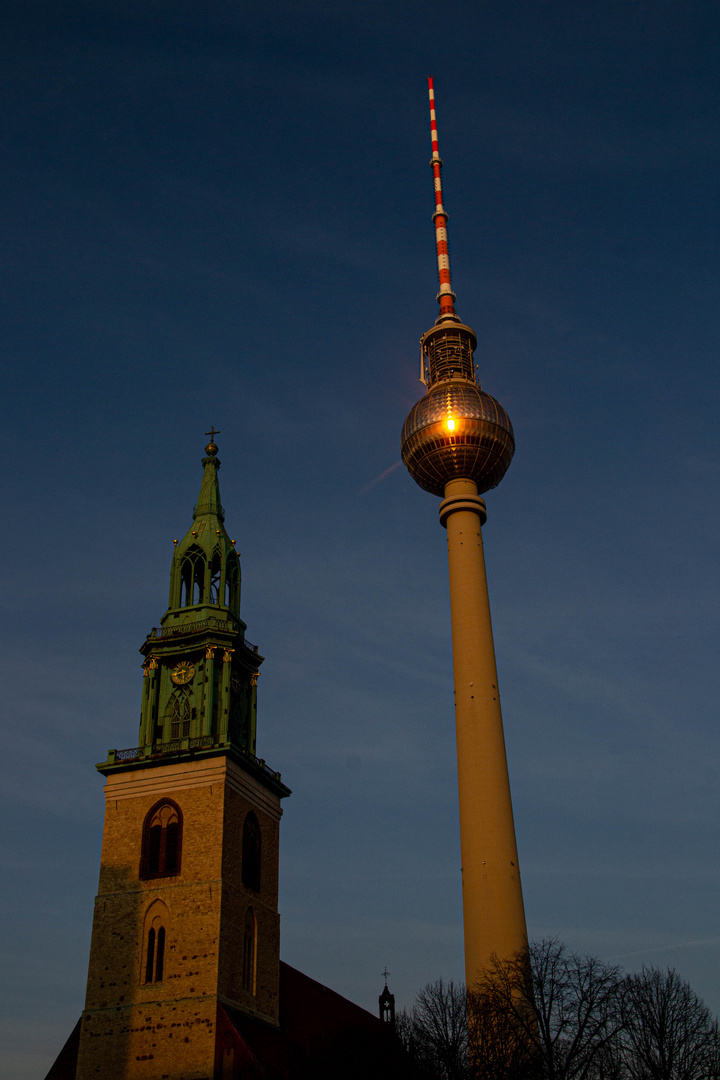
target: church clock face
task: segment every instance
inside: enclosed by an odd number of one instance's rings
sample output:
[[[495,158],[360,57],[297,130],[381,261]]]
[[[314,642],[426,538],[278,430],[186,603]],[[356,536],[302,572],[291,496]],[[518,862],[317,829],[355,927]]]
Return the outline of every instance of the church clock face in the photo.
[[[172,669],[171,676],[172,681],[177,685],[184,685],[191,681],[195,673],[195,666],[191,663],[187,661],[181,661]]]

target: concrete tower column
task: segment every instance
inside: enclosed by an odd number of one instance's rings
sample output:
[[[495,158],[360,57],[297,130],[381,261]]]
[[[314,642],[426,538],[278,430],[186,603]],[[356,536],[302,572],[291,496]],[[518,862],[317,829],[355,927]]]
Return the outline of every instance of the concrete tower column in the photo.
[[[526,946],[525,918],[520,879],[485,567],[481,527],[486,519],[485,501],[477,495],[477,484],[471,480],[458,479],[447,482],[439,518],[447,530],[452,634],[461,847],[466,979],[470,987],[487,967],[492,956],[507,959]]]

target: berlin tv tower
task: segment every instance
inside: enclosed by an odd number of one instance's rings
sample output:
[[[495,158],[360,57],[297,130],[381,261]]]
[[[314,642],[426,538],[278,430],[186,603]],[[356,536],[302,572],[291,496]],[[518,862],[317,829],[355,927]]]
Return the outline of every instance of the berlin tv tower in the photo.
[[[441,498],[440,521],[447,531],[455,701],[463,896],[466,983],[470,989],[488,967],[493,955],[502,962],[528,946],[512,809],[481,532],[487,511],[481,495],[501,482],[514,453],[513,427],[503,407],[477,385],[473,353],[477,343],[476,335],[456,314],[451,283],[447,236],[447,215],[443,203],[433,80],[429,84],[433,171],[436,203],[434,215],[439,279],[439,314],[434,326],[421,337],[421,378],[428,392],[410,411],[402,431],[402,459],[411,476],[424,489]]]

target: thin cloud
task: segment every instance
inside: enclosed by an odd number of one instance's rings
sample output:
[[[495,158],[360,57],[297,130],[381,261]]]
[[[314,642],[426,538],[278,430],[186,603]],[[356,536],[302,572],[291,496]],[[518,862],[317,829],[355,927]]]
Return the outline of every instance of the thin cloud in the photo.
[[[651,953],[655,953],[681,949],[699,946],[715,946],[720,945],[720,937],[713,937],[715,938],[704,939],[652,947],[644,949],[615,954],[606,958],[610,961],[614,961],[636,956],[641,956]]]
[[[359,491],[359,495],[363,496],[388,476],[402,464],[402,460],[399,460],[373,480],[367,485]]]

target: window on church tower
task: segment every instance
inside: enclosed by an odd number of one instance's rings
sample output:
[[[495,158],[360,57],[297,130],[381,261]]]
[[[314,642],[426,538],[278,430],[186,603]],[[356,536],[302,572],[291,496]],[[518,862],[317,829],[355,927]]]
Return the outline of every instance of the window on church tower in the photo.
[[[146,817],[143,830],[140,878],[145,879],[176,875],[180,873],[182,830],[182,815],[178,806],[169,800],[164,800],[152,808]]]
[[[155,900],[146,914],[143,946],[144,951],[142,960],[141,981],[144,985],[162,982],[164,978],[166,946],[166,928],[168,916],[167,906],[160,900]]]
[[[251,810],[246,816],[243,827],[242,852],[242,883],[254,891],[260,891],[261,871],[261,834],[257,819]]]
[[[229,556],[226,566],[225,605],[229,607],[237,613],[239,610],[239,586],[240,580],[237,556],[234,552]]]
[[[213,554],[210,567],[210,602],[214,604],[220,604],[221,555],[217,549]]]
[[[235,700],[232,705],[229,729],[229,734],[231,740],[242,745],[246,745],[246,735],[243,710],[239,700]]]
[[[205,578],[205,558],[203,552],[197,547],[191,547],[181,565],[180,576],[181,585],[180,606],[190,606],[199,604],[203,602],[203,598]]]
[[[164,969],[165,933],[165,928],[161,925],[156,929],[153,925],[150,929],[148,935],[146,958],[145,983],[153,983],[162,982]]]
[[[248,908],[245,918],[243,938],[243,990],[255,994],[255,982],[257,939],[256,920],[252,908]]]
[[[184,693],[176,693],[173,697],[170,716],[171,739],[188,738],[191,733],[192,710],[189,696]]]

